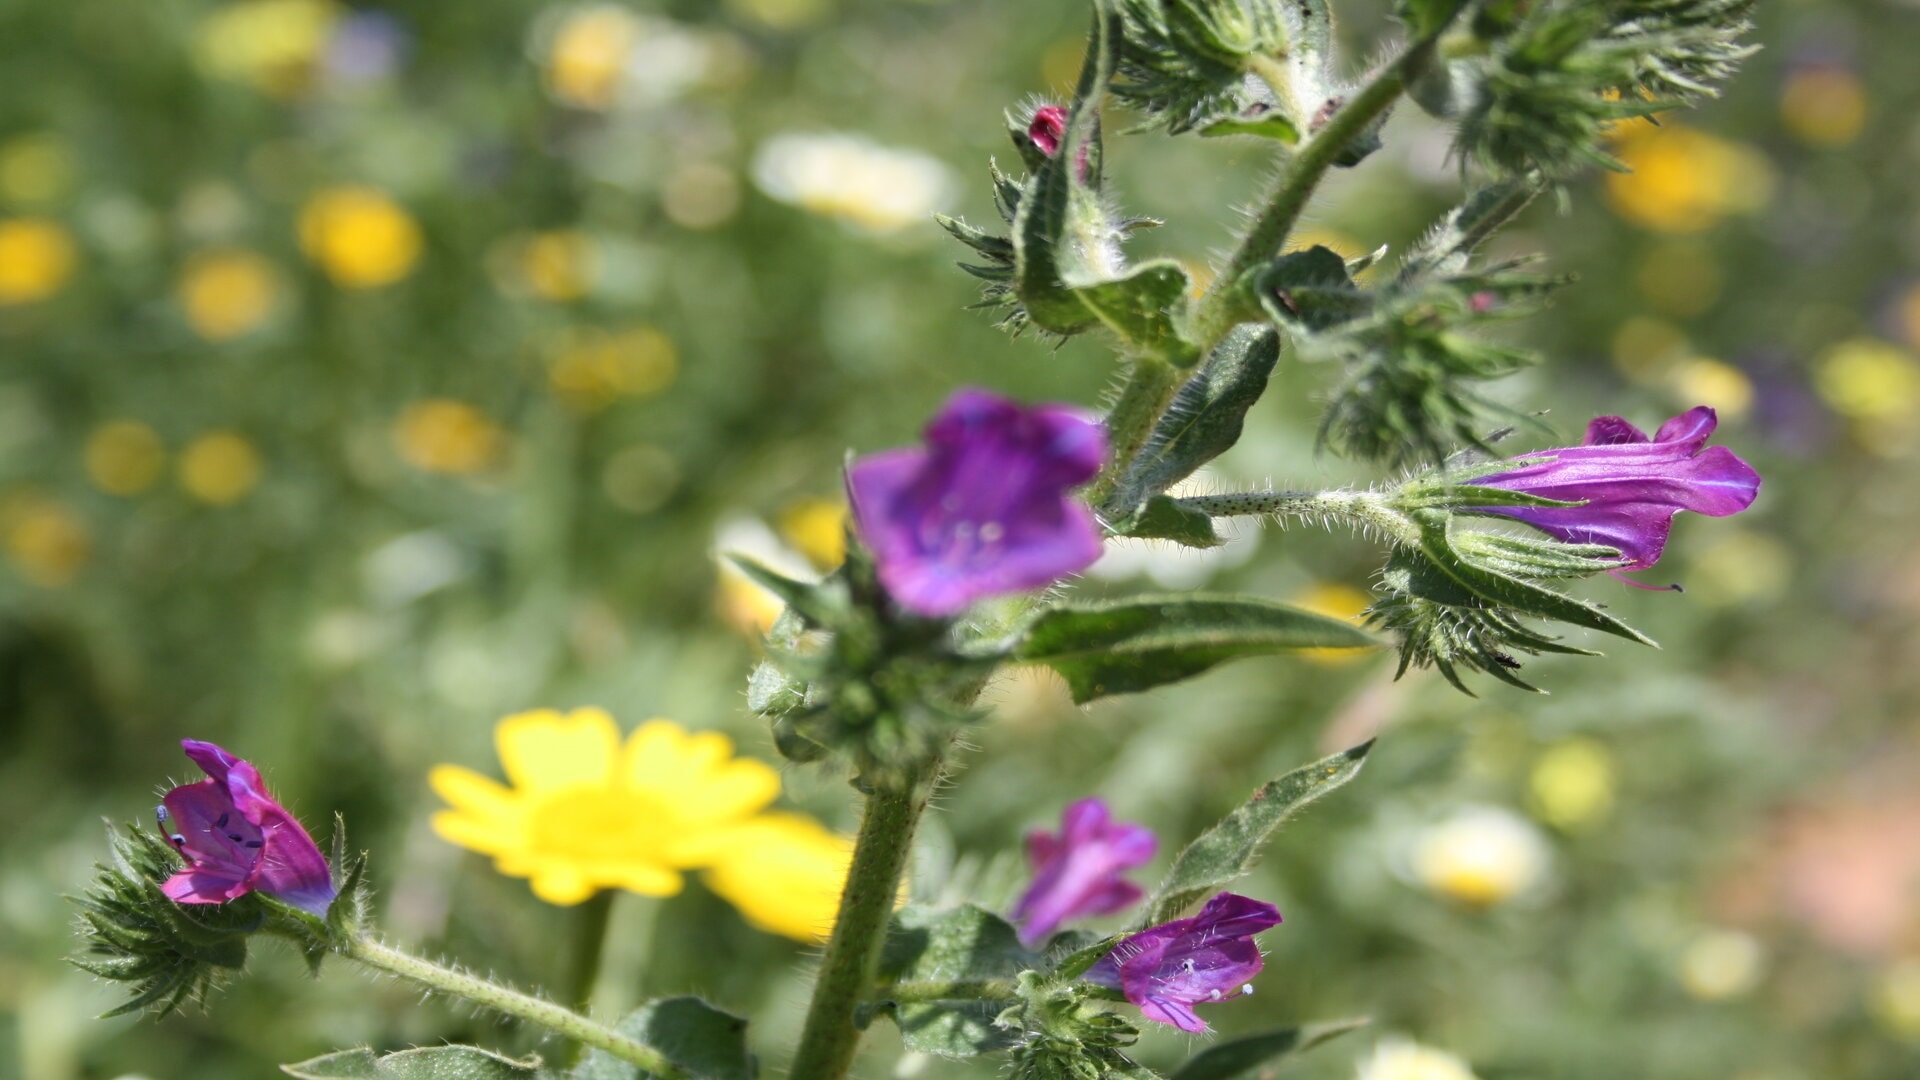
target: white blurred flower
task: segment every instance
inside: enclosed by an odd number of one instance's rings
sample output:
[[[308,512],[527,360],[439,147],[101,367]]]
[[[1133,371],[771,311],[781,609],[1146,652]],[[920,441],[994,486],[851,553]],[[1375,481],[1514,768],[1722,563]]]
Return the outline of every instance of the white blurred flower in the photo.
[[[1537,826],[1508,810],[1492,806],[1466,806],[1445,820],[1422,830],[1412,839],[1409,866],[1413,879],[1433,893],[1473,907],[1492,907],[1532,890],[1544,880],[1550,861],[1550,848]]]
[[[465,578],[474,570],[474,561],[468,552],[442,532],[422,530],[401,536],[382,545],[364,557],[361,569],[366,593],[376,606],[388,608],[403,606]]]
[[[1387,1038],[1377,1044],[1372,1054],[1361,1062],[1358,1069],[1358,1080],[1478,1080],[1464,1059],[1450,1053],[1421,1045],[1405,1038]]]
[[[664,18],[640,15],[615,5],[600,4],[570,8],[536,26],[534,50],[544,69],[545,83],[551,95],[562,103],[581,109],[601,111],[623,106],[649,106],[671,100],[708,79],[718,62],[719,38]]]
[[[1721,929],[1701,933],[1687,945],[1681,955],[1680,970],[1682,985],[1691,996],[1702,1001],[1720,1001],[1744,995],[1757,985],[1764,971],[1765,950],[1754,937],[1741,931]]]
[[[928,220],[954,187],[951,172],[941,161],[917,151],[885,147],[854,135],[788,133],[769,138],[756,153],[752,169],[755,184],[770,197],[825,217],[846,221],[873,233],[890,233]]]

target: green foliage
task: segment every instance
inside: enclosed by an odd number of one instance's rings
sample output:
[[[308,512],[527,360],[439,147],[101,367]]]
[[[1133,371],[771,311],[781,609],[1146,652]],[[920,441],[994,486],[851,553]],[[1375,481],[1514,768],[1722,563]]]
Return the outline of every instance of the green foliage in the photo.
[[[884,1010],[896,1022],[909,1048],[946,1057],[964,1057],[1010,1048],[1019,1041],[1019,1031],[995,1023],[1011,998],[981,997],[980,983],[1003,983],[1009,990],[1020,973],[1044,966],[1043,958],[1020,945],[1015,927],[999,916],[972,905],[941,909],[911,904],[895,912],[877,970],[883,1000],[890,984],[912,983],[951,987],[950,997],[885,1003]]]
[[[1164,881],[1149,902],[1143,925],[1157,924],[1178,917],[1182,912],[1248,873],[1272,834],[1303,808],[1351,780],[1360,771],[1373,744],[1369,742],[1281,775],[1260,788],[1245,802],[1181,850]]]
[[[1114,92],[1123,100],[1151,116],[1151,123],[1174,135],[1193,130],[1208,136],[1253,135],[1295,145],[1314,126],[1337,91],[1331,80],[1331,16],[1323,0],[1292,4],[1275,0],[1117,0],[1124,20]]]
[[[1106,602],[1066,604],[1045,610],[1025,627],[1011,650],[1012,658],[1049,665],[1066,680],[1077,703],[1109,695],[1137,692],[1185,679],[1231,659],[1309,648],[1354,648],[1378,644],[1371,636],[1344,621],[1277,602],[1254,598],[1196,595],[1146,596]]]
[[[1000,1022],[1023,1032],[1023,1038],[1013,1052],[1014,1076],[1027,1080],[1153,1080],[1156,1075],[1123,1052],[1137,1040],[1138,1032],[1126,1019],[1100,1008],[1087,992],[1086,985],[1073,982],[1074,975],[1060,973],[1050,977],[1028,972],[1019,981],[1020,1003],[1003,1013]]]
[[[684,996],[649,1002],[626,1015],[615,1026],[616,1031],[657,1050],[695,1080],[752,1080],[757,1070],[747,1046],[747,1020],[721,1010],[696,997]],[[568,1076],[568,1080],[644,1080],[653,1074],[597,1048],[590,1049]]]
[[[1241,436],[1247,412],[1263,393],[1277,361],[1279,348],[1276,336],[1264,327],[1244,326],[1233,331],[1211,353],[1204,364],[1185,381],[1135,457],[1126,466],[1103,510],[1110,518],[1127,522],[1141,513],[1147,500],[1188,476],[1232,446]],[[1125,535],[1153,535],[1122,526]],[[1167,524],[1166,511],[1156,511],[1157,521]]]
[[[1267,1075],[1287,1058],[1302,1053],[1341,1035],[1367,1025],[1367,1019],[1352,1019],[1284,1028],[1231,1040],[1211,1046],[1190,1058],[1171,1074],[1170,1080],[1231,1080],[1255,1069],[1263,1069],[1262,1075]]]
[[[339,1051],[282,1067],[283,1071],[299,1080],[551,1080],[553,1074],[542,1069],[539,1057],[518,1060],[472,1046],[421,1047],[377,1056],[367,1048]]]
[[[1172,497],[1162,494],[1151,496],[1134,516],[1114,525],[1114,534],[1133,538],[1169,540],[1189,548],[1206,549],[1220,546],[1224,543],[1215,530],[1210,515],[1184,506]]]

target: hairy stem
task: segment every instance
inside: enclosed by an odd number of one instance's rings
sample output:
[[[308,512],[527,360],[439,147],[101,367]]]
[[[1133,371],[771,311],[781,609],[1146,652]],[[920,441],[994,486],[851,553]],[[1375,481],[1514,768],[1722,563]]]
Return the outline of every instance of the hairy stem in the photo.
[[[1019,989],[1012,980],[957,980],[951,981],[908,982],[896,983],[879,988],[874,995],[877,999],[905,1004],[947,1001],[985,1000],[992,1001],[1013,1001],[1019,998]]]
[[[802,1036],[789,1073],[789,1080],[839,1080],[848,1072],[861,1035],[854,1021],[861,1001],[869,996],[882,942],[926,796],[925,782],[938,770],[937,762],[923,774],[896,788],[877,788],[869,794],[839,910],[811,998]]]
[[[391,948],[371,937],[362,934],[338,949],[342,954],[367,965],[546,1028],[586,1046],[601,1049],[619,1059],[639,1066],[657,1080],[692,1080],[691,1076],[658,1050],[559,1005],[519,991]]]
[[[1381,495],[1366,491],[1328,490],[1231,493],[1183,498],[1177,501],[1181,507],[1216,517],[1261,516],[1284,517],[1290,516],[1341,520],[1351,525],[1374,530],[1405,543],[1418,543],[1419,535],[1416,525],[1403,514],[1398,512]]]
[[[1243,319],[1240,278],[1248,271],[1279,252],[1321,180],[1343,150],[1398,99],[1405,87],[1410,69],[1430,61],[1434,46],[1432,37],[1416,42],[1374,75],[1294,151],[1278,183],[1242,241],[1198,305],[1193,321],[1194,340],[1209,348]]]
[[[1109,464],[1086,494],[1087,502],[1097,507],[1112,493],[1121,475],[1147,441],[1156,423],[1176,396],[1184,373],[1158,357],[1142,356],[1134,359],[1125,384],[1106,421],[1111,444]]]

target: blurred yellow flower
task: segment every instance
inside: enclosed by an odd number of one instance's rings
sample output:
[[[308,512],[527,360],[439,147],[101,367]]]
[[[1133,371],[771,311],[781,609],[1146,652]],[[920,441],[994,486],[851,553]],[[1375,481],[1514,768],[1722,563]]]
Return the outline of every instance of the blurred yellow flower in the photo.
[[[714,228],[731,218],[737,211],[740,199],[739,181],[733,171],[718,163],[692,160],[674,170],[663,182],[660,193],[661,209],[669,219],[681,227],[696,230]]]
[[[585,8],[570,15],[556,28],[547,54],[545,68],[546,84],[553,96],[564,103],[583,109],[604,110],[613,104],[629,59],[640,36],[640,24],[634,15],[621,8],[608,5]]]
[[[108,494],[126,496],[137,494],[150,488],[159,479],[165,464],[165,449],[160,437],[151,427],[138,421],[118,420],[99,425],[88,437],[84,450],[84,467],[95,486]]]
[[[1686,408],[1701,404],[1712,406],[1723,420],[1736,418],[1745,414],[1752,405],[1755,391],[1752,382],[1742,370],[1724,362],[1709,358],[1696,358],[1683,363],[1672,373],[1671,383],[1676,401]]]
[[[501,874],[527,878],[539,898],[561,906],[581,903],[603,888],[618,888],[656,897],[680,892],[683,870],[709,866],[728,849],[739,827],[753,822],[781,790],[777,772],[760,761],[734,757],[732,741],[718,732],[690,733],[671,721],[656,718],[641,725],[623,743],[612,716],[597,707],[569,711],[540,710],[508,716],[496,726],[495,741],[508,786],[457,765],[437,765],[428,776],[432,789],[451,805],[432,818],[433,829],[447,841],[492,856]],[[777,906],[779,897],[764,897],[759,902]]]
[[[795,551],[760,519],[743,516],[722,522],[715,537],[714,552],[717,574],[716,608],[723,622],[755,642],[761,641],[785,608],[783,600],[744,574],[729,556],[740,555],[791,578],[809,580],[819,577],[805,556]]]
[[[1715,539],[1703,546],[1690,546],[1686,582],[1689,595],[1698,597],[1697,602],[1719,607],[1776,600],[1784,594],[1793,580],[1796,560],[1790,547],[1777,537],[1747,530],[1723,527],[1715,531]]]
[[[32,217],[0,218],[0,307],[41,301],[57,292],[71,277],[78,258],[71,235],[63,225],[50,219]]]
[[[1685,234],[1705,230],[1729,214],[1751,212],[1762,208],[1773,195],[1773,171],[1765,156],[1755,149],[1668,121],[1659,126],[1635,125],[1613,145],[1614,155],[1632,171],[1607,174],[1606,187],[1608,202],[1619,216],[1654,231]]]
[[[264,93],[283,98],[297,95],[310,85],[316,64],[342,12],[331,0],[244,0],[216,8],[200,25],[197,46],[198,61],[210,75],[249,83]]]
[[[847,508],[843,501],[812,498],[806,498],[790,503],[780,511],[777,521],[779,536],[807,560],[816,570],[824,573],[838,568],[845,561]]]
[[[16,137],[0,145],[0,200],[15,203],[37,204],[55,201],[70,190],[74,181],[75,170],[71,150],[67,142],[54,133],[35,133]]]
[[[1718,929],[1699,934],[1684,948],[1680,960],[1680,975],[1682,986],[1690,996],[1703,1001],[1720,1001],[1744,995],[1757,985],[1764,971],[1765,953],[1760,943],[1749,934],[1737,930]]]
[[[36,492],[15,493],[0,503],[0,532],[6,553],[24,579],[44,587],[59,587],[70,583],[89,560],[92,550],[91,537],[80,518],[63,504]]]
[[[1920,1041],[1920,959],[1905,959],[1892,966],[1879,979],[1872,997],[1873,1011],[1882,1024],[1895,1035],[1910,1041]]]
[[[1857,420],[1885,420],[1909,417],[1920,411],[1920,365],[1912,354],[1889,342],[1865,337],[1851,339],[1833,346],[1820,356],[1815,372],[1814,387],[1829,406],[1842,415]]]
[[[1539,818],[1560,829],[1575,830],[1598,823],[1611,813],[1615,795],[1616,771],[1613,756],[1606,746],[1593,738],[1571,738],[1550,748],[1536,761],[1530,776],[1530,788]]]
[[[262,325],[271,313],[278,294],[278,280],[272,262],[255,252],[239,249],[214,249],[198,252],[188,259],[177,287],[178,297],[193,330],[209,341],[224,341],[245,335]]]
[[[408,406],[397,420],[394,429],[394,441],[400,456],[411,465],[424,471],[462,475],[483,471],[496,463],[504,446],[504,433],[491,419],[470,404],[450,399],[426,399]]]
[[[793,30],[817,22],[828,12],[829,0],[726,0],[726,7],[730,12],[776,30]]]
[[[714,892],[737,908],[749,923],[763,930],[803,941],[825,941],[836,918],[840,896],[853,852],[853,840],[833,832],[808,816],[785,813],[767,813],[728,831],[701,880]]]
[[[678,353],[671,338],[653,326],[641,325],[616,333],[591,329],[566,336],[549,365],[549,387],[565,403],[583,414],[597,411],[624,397],[648,398],[669,388],[678,372]]]
[[[1365,592],[1346,584],[1333,582],[1317,582],[1290,598],[1294,605],[1316,613],[1357,623],[1373,599]],[[1296,655],[1325,666],[1344,665],[1365,657],[1372,651],[1364,648],[1313,648],[1296,651]]]
[[[1377,1044],[1372,1054],[1358,1065],[1358,1080],[1477,1080],[1471,1069],[1463,1059],[1451,1053],[1425,1046],[1403,1038],[1388,1038]]]
[[[1802,142],[1815,146],[1836,147],[1852,142],[1861,132],[1866,122],[1868,101],[1866,89],[1858,77],[1841,67],[1821,66],[1801,69],[1788,76],[1781,98],[1781,118],[1787,131]]]
[[[422,247],[422,235],[414,219],[385,193],[370,186],[345,186],[325,189],[311,196],[299,211],[298,232],[301,250],[339,286],[355,289],[377,288],[406,278],[418,261]]]
[[[1436,894],[1473,908],[1493,907],[1534,888],[1546,875],[1550,849],[1534,825],[1509,811],[1493,806],[1466,807],[1445,821],[1422,830],[1413,847],[1411,869],[1416,880]]]
[[[543,299],[556,302],[569,302],[585,296],[591,288],[596,268],[592,240],[577,228],[538,232],[524,238],[518,243],[518,277],[528,291]]]
[[[180,483],[194,499],[216,506],[234,503],[248,495],[257,485],[262,475],[263,465],[259,452],[247,439],[232,431],[218,430],[205,433],[191,441],[181,453],[178,468]]]

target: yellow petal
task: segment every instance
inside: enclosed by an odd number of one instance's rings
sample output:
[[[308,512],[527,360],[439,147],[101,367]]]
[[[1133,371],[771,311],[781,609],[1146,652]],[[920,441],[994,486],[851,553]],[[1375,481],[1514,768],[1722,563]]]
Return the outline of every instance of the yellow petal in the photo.
[[[482,819],[502,821],[510,820],[521,815],[516,794],[510,789],[472,770],[456,765],[437,765],[431,769],[428,776],[430,787],[451,806]]]
[[[670,896],[678,894],[683,886],[683,879],[678,873],[662,868],[635,864],[624,868],[610,878],[601,879],[608,885],[646,896]]]
[[[722,822],[745,817],[770,804],[780,791],[779,774],[769,766],[751,758],[732,758],[733,742],[720,732],[688,733],[670,721],[655,719],[644,724],[630,737],[624,756],[624,777],[629,789],[644,792],[663,805],[672,806],[676,819],[689,823]]]
[[[563,716],[554,710],[541,710],[508,716],[496,727],[496,743],[506,775],[516,787],[533,791],[579,786],[604,786],[610,782],[619,745],[617,726],[603,709],[582,707]]]
[[[477,819],[457,811],[440,811],[431,816],[430,822],[435,833],[452,844],[489,855],[498,855],[521,846],[519,830],[503,828],[497,823]]]
[[[813,819],[800,814],[778,813],[764,815],[726,833],[728,841],[703,879],[710,889],[736,907],[749,923],[761,929],[803,941],[825,940],[837,914],[840,894],[853,851],[852,839],[835,834]]]
[[[551,866],[542,868],[531,876],[530,885],[535,895],[542,900],[559,906],[572,906],[591,898],[598,890],[586,877],[573,867],[563,866]]]

